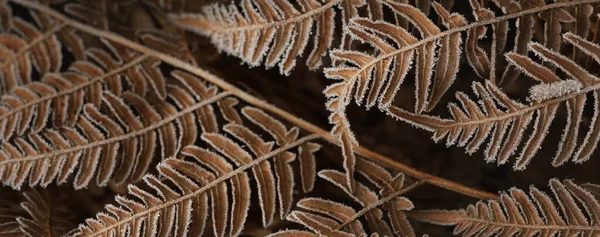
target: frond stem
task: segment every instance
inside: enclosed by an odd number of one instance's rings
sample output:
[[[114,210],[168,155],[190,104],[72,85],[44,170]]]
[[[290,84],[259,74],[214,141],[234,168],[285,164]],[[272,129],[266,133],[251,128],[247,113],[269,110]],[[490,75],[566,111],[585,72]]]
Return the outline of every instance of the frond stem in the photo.
[[[10,159],[0,162],[0,166],[15,162],[23,162],[36,160],[50,157],[54,157],[75,152],[109,144],[125,140],[142,135],[159,128],[175,120],[204,106],[218,101],[223,98],[231,95],[231,92],[222,92],[208,99],[193,105],[169,117],[163,119],[159,122],[145,128],[119,136],[106,139],[66,149],[55,151],[49,153],[27,156],[14,159]]]
[[[0,121],[6,119],[10,116],[21,111],[33,106],[37,105],[41,103],[55,98],[70,94],[83,89],[91,85],[111,76],[115,75],[132,67],[135,66],[147,58],[148,58],[148,55],[142,55],[116,69],[112,70],[105,74],[99,77],[93,78],[93,79],[79,85],[73,87],[67,90],[61,91],[52,95],[38,98],[15,108],[4,114],[0,115]]]
[[[343,1],[344,0],[333,0],[317,8],[312,10],[293,17],[288,19],[284,19],[277,21],[270,22],[259,24],[244,26],[236,26],[232,27],[224,25],[221,26],[211,27],[211,30],[217,32],[225,34],[230,34],[235,32],[244,31],[249,31],[281,27],[290,24],[300,22],[307,18],[320,14],[328,9],[329,9]]]
[[[219,184],[237,175],[242,173],[251,168],[283,152],[312,140],[320,138],[315,133],[301,138],[295,141],[270,152],[258,158],[247,164],[242,166],[227,174],[216,179],[205,186],[191,193],[182,196],[178,198],[150,208],[143,211],[122,219],[91,235],[90,237],[100,235],[120,225],[124,224],[141,217],[168,207],[197,196],[205,192]]]
[[[55,33],[61,30],[66,26],[68,25],[67,23],[63,22],[61,22],[61,23],[55,26],[46,32],[44,34],[28,43],[25,47],[20,50],[15,54],[11,55],[11,57],[10,57],[0,64],[0,69],[2,69],[11,64],[14,60],[20,56],[21,56],[30,50],[35,46],[40,43],[45,41],[46,40]]]
[[[484,225],[499,226],[504,227],[508,227],[520,229],[542,230],[557,230],[586,231],[600,231],[600,226],[587,226],[565,225],[540,225],[522,224],[506,223],[502,223],[474,218],[464,218],[465,221],[472,222],[480,223]]]
[[[475,22],[465,26],[451,29],[423,39],[414,44],[399,49],[382,55],[367,63],[353,74],[350,79],[345,82],[348,85],[353,85],[357,79],[366,69],[370,68],[377,63],[383,60],[397,55],[407,51],[415,49],[428,43],[436,41],[452,34],[466,31],[474,28],[506,21],[523,16],[540,12],[557,8],[561,8],[591,3],[600,2],[600,0],[576,0],[574,1],[553,3],[542,7],[529,9],[519,12],[498,17],[488,20]],[[431,131],[436,127],[443,126],[452,122],[449,120],[438,120],[443,123],[434,124],[438,126],[431,126],[435,123],[420,123],[409,118],[411,116],[423,118],[428,122],[432,122],[437,119],[421,115],[408,112],[392,105],[392,110],[388,109],[388,112],[392,113],[396,118],[421,126],[425,129]],[[406,117],[390,112],[394,109],[400,110],[400,112],[406,112],[409,117]],[[345,108],[345,106],[340,106],[338,113],[342,115]],[[383,0],[385,5],[387,5],[389,0]],[[340,98],[347,98],[346,94],[340,96]],[[349,93],[352,91],[347,91],[344,93]],[[487,121],[487,119],[477,121]],[[538,105],[538,108],[544,107]],[[505,117],[508,115],[497,117]]]
[[[328,132],[265,101],[259,99],[223,80],[211,73],[198,67],[169,55],[148,48],[140,44],[128,40],[116,34],[98,29],[73,20],[45,6],[26,0],[10,0],[13,2],[45,13],[53,17],[58,20],[66,22],[72,27],[87,33],[101,37],[147,55],[149,55],[175,67],[189,72],[215,85],[241,99],[248,103],[274,114],[307,131],[318,135],[323,139],[338,146],[340,145],[340,141]],[[426,179],[428,183],[449,190],[479,199],[497,199],[498,195],[468,187],[456,182],[444,179],[428,173],[417,170],[409,166],[398,162],[390,158],[360,146],[354,146],[354,151],[358,154],[370,160],[376,161],[412,177],[419,179]]]
[[[506,120],[539,110],[540,109],[555,104],[560,103],[578,96],[600,89],[600,81],[598,83],[578,91],[556,98],[542,102],[533,104],[522,109],[510,112],[500,116],[488,117],[477,120],[470,120],[462,122],[458,122],[454,120],[444,119],[440,119],[426,115],[416,114],[391,105],[388,111],[393,116],[404,121],[417,124],[424,127],[428,130],[433,130],[445,128],[463,127],[470,126],[479,126],[482,124],[493,123]],[[419,118],[419,120],[415,120],[414,118]]]

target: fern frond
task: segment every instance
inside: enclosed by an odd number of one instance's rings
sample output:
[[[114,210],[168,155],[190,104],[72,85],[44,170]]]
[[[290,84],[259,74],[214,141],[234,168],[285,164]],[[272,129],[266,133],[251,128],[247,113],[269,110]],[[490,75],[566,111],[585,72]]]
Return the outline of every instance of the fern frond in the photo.
[[[2,194],[0,200],[0,236],[12,237],[23,236],[41,236],[45,237],[58,236],[66,236],[71,232],[76,230],[76,217],[72,209],[73,202],[68,202],[72,196],[73,192],[57,187],[52,187],[52,189],[30,189],[21,193],[16,192],[9,190],[2,190]]]
[[[110,7],[108,1],[102,0],[96,1],[80,0],[76,2],[68,2],[64,7],[64,11],[78,20],[84,22],[89,25],[105,30],[109,30],[109,21],[107,18],[108,8]],[[116,2],[114,4],[118,5],[120,3]]]
[[[174,27],[168,22],[165,13],[155,8],[167,8],[166,5],[170,5],[162,1],[154,2],[149,1],[127,2],[111,2],[103,0],[97,1],[84,1],[68,2],[64,7],[64,11],[71,16],[84,23],[105,30],[113,32],[132,40],[139,40],[147,47],[178,58],[196,65],[195,60],[187,43],[182,31],[173,32]],[[128,10],[133,8],[141,8],[145,10],[138,11],[134,14]],[[154,20],[158,23],[152,25],[151,21]],[[208,3],[198,3],[205,6]],[[157,30],[155,27],[161,27]]]
[[[279,196],[280,213],[281,220],[287,216],[292,206],[293,198],[292,199],[294,182],[290,162],[296,158],[289,153],[283,153],[274,158],[274,163],[277,180],[277,192]],[[249,107],[242,109],[242,112],[248,119],[268,133],[273,137],[278,146],[286,146],[298,139],[299,131],[295,126],[289,130],[279,121],[270,116],[261,110]],[[299,162],[299,168],[301,179],[302,188],[305,193],[310,192],[313,188],[316,177],[316,165],[314,153],[320,149],[320,145],[308,142],[300,145],[298,148],[298,153],[297,157]]]
[[[251,195],[250,175],[256,182],[263,225],[268,226],[273,220],[276,207],[276,199],[279,199],[279,208],[285,217],[289,208],[286,199],[291,198],[283,189],[290,185],[290,196],[294,183],[293,171],[289,163],[295,160],[296,154],[288,150],[305,145],[316,147],[309,141],[318,137],[313,135],[298,138],[298,128],[288,129],[279,122],[255,108],[247,107],[243,109],[245,117],[256,123],[265,131],[271,133],[277,142],[280,134],[289,134],[285,138],[286,143],[278,143],[279,147],[275,148],[274,143],[265,141],[256,133],[241,124],[229,124],[223,127],[224,131],[237,140],[229,138],[223,134],[206,132],[199,137],[208,145],[206,149],[191,145],[181,149],[185,159],[170,158],[163,161],[157,167],[160,174],[167,179],[162,180],[152,175],[145,175],[144,180],[153,192],[147,192],[136,186],[130,185],[129,190],[130,197],[117,197],[115,201],[123,207],[106,206],[107,213],[99,214],[95,220],[90,219],[80,229],[80,236],[93,236],[109,234],[126,234],[130,236],[153,234],[179,236],[200,236],[205,229],[207,215],[211,215],[214,236],[235,236],[241,233],[247,218]],[[281,159],[285,169],[281,170],[281,165],[276,165],[273,172],[271,159]],[[256,118],[268,116],[267,121]]]
[[[335,170],[323,170],[319,172],[319,176],[342,189],[347,195],[360,204],[364,208],[358,211],[342,203],[320,198],[305,198],[299,201],[296,206],[303,210],[294,210],[286,219],[301,224],[319,236],[367,236],[367,232],[359,218],[364,217],[371,232],[384,236],[416,236],[404,213],[412,209],[413,205],[411,201],[401,195],[422,183],[418,182],[409,186],[404,186],[404,175],[400,174],[394,177],[386,170],[377,164],[359,159],[356,168],[374,187],[379,189],[379,195],[368,186],[359,182],[356,183],[354,192],[350,191],[345,180],[345,174]],[[283,235],[287,232],[274,233],[274,236]],[[387,221],[383,215],[387,214]]]
[[[567,122],[553,162],[554,166],[562,165],[570,159],[578,164],[588,160],[596,148],[600,132],[598,114],[600,101],[597,94],[599,79],[582,68],[574,61],[537,43],[531,43],[529,49],[545,61],[555,66],[573,79],[564,80],[552,70],[522,55],[508,53],[506,58],[526,74],[541,83],[532,88],[530,98],[532,102],[526,105],[511,99],[498,88],[489,82],[484,85],[477,82],[473,84],[473,89],[479,98],[476,102],[463,93],[456,93],[461,105],[450,104],[449,108],[452,116],[450,120],[427,116],[413,114],[395,107],[389,110],[391,115],[418,125],[434,132],[433,139],[437,141],[446,138],[447,145],[466,146],[467,153],[473,153],[490,137],[485,154],[487,160],[503,164],[516,152],[523,139],[523,131],[529,127],[531,120],[535,118],[532,135],[527,139],[517,159],[515,169],[524,169],[539,149],[553,120],[559,105],[564,103],[567,109]],[[571,33],[566,33],[563,38],[586,54],[600,62],[600,47]],[[588,132],[583,140],[579,140],[579,130],[583,120],[582,116],[587,92],[594,95],[594,112]]]
[[[192,64],[197,65],[196,59],[195,59],[191,50],[187,43],[186,39],[181,35],[169,35],[164,32],[160,31],[147,30],[143,31],[139,30],[135,33],[141,41],[148,47],[183,60]]]
[[[119,80],[106,79],[97,82],[97,90],[91,92],[97,103],[88,101],[88,90],[82,88],[83,104],[73,126],[46,126],[36,133],[25,133],[2,142],[1,181],[18,189],[28,180],[30,185],[44,185],[51,182],[72,181],[77,188],[95,187],[89,183],[93,178],[99,186],[110,182],[110,188],[118,190],[127,182],[134,182],[147,172],[147,167],[161,159],[156,176],[145,174],[145,183],[136,186],[130,185],[128,197],[119,196],[101,213],[81,226],[81,235],[148,235],[177,236],[201,234],[209,229],[219,236],[240,234],[252,212],[248,208],[251,202],[257,203],[263,225],[273,224],[278,208],[280,217],[287,217],[293,204],[294,188],[298,182],[306,192],[313,188],[316,174],[314,153],[320,146],[309,142],[320,137],[335,143],[335,138],[317,127],[250,95],[215,76],[187,62],[109,33],[72,20],[38,3],[25,0],[11,0],[12,3],[46,13],[56,20],[85,33],[86,37],[95,38],[97,50],[87,47],[87,61],[102,69],[98,78],[115,68],[121,68],[124,62],[132,63],[132,67],[108,76]],[[364,215],[373,220],[366,220],[389,232],[400,230],[410,232],[402,215],[390,215],[390,223],[376,215],[380,213],[397,212],[410,202],[395,203],[401,208],[390,207],[391,211],[386,211],[387,200],[396,200],[406,188],[396,191],[393,177],[373,167],[373,186],[392,187],[392,194],[376,194],[358,182],[355,188],[345,185],[344,177],[340,172],[322,173],[355,195],[360,204],[370,203],[347,221]],[[304,129],[288,128],[258,109],[247,107],[241,110],[235,107],[238,100],[261,108]],[[413,176],[438,182],[443,179],[410,169]],[[386,158],[361,147],[356,147],[358,151],[381,160]],[[300,172],[292,168],[296,156],[299,160]],[[227,120],[230,125],[222,126],[216,121]],[[445,182],[459,189],[466,190],[458,184]],[[129,77],[149,79],[131,82]],[[356,168],[360,170],[364,163],[359,160]],[[352,146],[342,149],[353,154]],[[372,193],[379,200],[372,204]],[[374,211],[380,205],[385,205],[380,212]],[[293,173],[300,173],[297,183]],[[248,129],[263,129],[258,133]],[[251,195],[252,189],[256,190],[257,195]],[[209,212],[212,220],[207,220]]]
[[[286,231],[282,231],[278,232],[268,235],[268,237],[287,237],[291,236],[300,237],[315,237],[320,236],[311,232],[295,230],[284,230]]]
[[[337,0],[320,2],[316,0],[309,0],[297,1],[301,9],[297,9],[293,4],[280,0],[273,1],[257,0],[243,0],[240,5],[241,10],[234,4],[227,6],[220,4],[205,6],[202,14],[190,14],[172,15],[171,17],[179,26],[196,33],[210,37],[213,43],[218,49],[235,56],[252,66],[257,66],[263,64],[268,68],[272,67],[279,63],[280,72],[285,75],[289,74],[296,64],[296,57],[301,56],[304,52],[311,34],[313,34],[314,43],[313,48],[307,59],[307,66],[314,70],[322,65],[321,58],[331,46],[333,40],[334,24],[334,6],[340,5],[345,24],[351,18],[357,15],[357,8],[365,3],[361,0]],[[349,40],[343,38],[342,42],[348,44]],[[314,25],[317,30],[312,30]]]
[[[416,211],[408,213],[409,217],[434,224],[455,226],[454,235],[462,234],[466,236],[559,236],[573,235],[592,236],[600,233],[600,202],[588,191],[569,180],[561,181],[552,178],[549,183],[552,193],[550,197],[545,193],[534,187],[530,188],[529,196],[521,189],[513,188],[507,193],[502,194],[500,200],[480,201],[474,205],[470,205],[465,209],[448,211],[444,210]]]
[[[160,148],[162,158],[176,155],[177,151],[196,140],[197,121],[204,130],[215,131],[215,114],[209,105],[229,96],[228,92],[217,93],[217,88],[207,87],[195,77],[175,70],[172,77],[186,85],[188,90],[172,85],[167,86],[167,96],[175,102],[172,104],[157,98],[148,97],[147,100],[132,92],[123,92],[120,98],[108,91],[103,91],[101,105],[86,104],[74,128],[46,129],[38,134],[31,134],[26,138],[16,138],[14,143],[3,143],[0,152],[2,156],[0,163],[1,182],[18,189],[28,177],[30,185],[47,185],[56,179],[60,183],[65,182],[73,172],[77,171],[74,186],[83,189],[95,175],[97,185],[105,185],[112,177],[116,183],[122,183],[128,180],[137,181],[144,175],[156,151]],[[99,110],[105,107],[109,113],[104,113]]]

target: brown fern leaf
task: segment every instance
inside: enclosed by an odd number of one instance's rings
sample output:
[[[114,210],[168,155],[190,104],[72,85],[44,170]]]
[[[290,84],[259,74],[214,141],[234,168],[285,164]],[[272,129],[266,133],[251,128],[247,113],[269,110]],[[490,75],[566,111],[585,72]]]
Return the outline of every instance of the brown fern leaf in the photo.
[[[311,232],[295,230],[284,230],[286,231],[282,231],[278,232],[268,235],[268,237],[288,237],[292,236],[297,237],[315,237],[320,236]]]
[[[212,228],[214,236],[235,236],[241,233],[247,218],[252,189],[250,182],[251,175],[256,183],[263,225],[268,226],[273,220],[276,208],[276,199],[280,199],[280,209],[287,212],[284,198],[289,198],[282,191],[281,183],[290,178],[292,189],[295,182],[292,169],[279,170],[278,165],[273,172],[271,159],[280,159],[288,165],[295,159],[296,154],[288,150],[307,144],[318,136],[313,135],[297,138],[297,128],[280,130],[275,130],[281,123],[275,120],[257,120],[255,114],[267,115],[255,108],[247,107],[243,110],[246,117],[256,123],[267,132],[281,131],[294,135],[286,137],[286,143],[276,148],[273,142],[267,142],[249,128],[239,124],[228,124],[222,129],[236,140],[222,134],[206,132],[199,137],[207,144],[207,149],[192,145],[182,148],[183,159],[171,158],[162,161],[157,168],[160,174],[166,178],[165,182],[152,175],[145,175],[144,180],[153,192],[147,192],[136,186],[130,185],[128,190],[132,198],[117,197],[116,202],[123,207],[106,206],[107,213],[99,214],[95,220],[88,219],[85,225],[80,226],[80,236],[90,236],[112,234],[132,236],[157,234],[163,236],[199,236],[203,233],[209,214],[212,219]],[[272,134],[277,139],[278,134]]]
[[[9,112],[17,114],[22,110],[40,111],[34,106],[44,103],[53,103],[58,105],[71,104],[76,106],[64,109],[53,108],[48,105],[43,106],[42,112],[54,109],[53,113],[72,116],[73,126],[40,127],[39,131],[8,140],[2,143],[0,167],[0,182],[18,189],[28,178],[30,185],[47,185],[55,180],[59,183],[64,183],[76,172],[74,184],[78,188],[85,187],[95,175],[97,184],[104,185],[110,180],[120,183],[141,179],[153,157],[170,157],[176,155],[181,148],[196,142],[198,127],[204,132],[220,132],[213,103],[217,104],[222,118],[231,123],[242,124],[238,109],[234,108],[238,99],[227,97],[231,92],[218,93],[217,87],[207,85],[200,78],[178,70],[171,71],[168,86],[166,76],[156,67],[160,61],[146,55],[142,55],[122,45],[129,42],[114,43],[103,39],[102,48],[90,48],[87,53],[100,69],[96,70],[94,64],[80,61],[75,62],[69,72],[65,72],[59,75],[91,74],[92,80],[73,88],[43,97]],[[289,162],[295,158],[286,153],[277,157],[276,172],[280,177],[277,189],[281,198],[281,216],[287,215],[292,204],[293,176],[288,175]],[[310,191],[316,175],[313,153],[320,147],[312,143],[307,143],[298,148],[302,165],[303,190]],[[247,109],[249,116],[269,133],[277,134],[283,131],[287,137],[277,137],[278,144],[285,144],[297,138],[299,129],[287,131],[263,113],[252,113],[252,109]],[[16,122],[7,117],[5,122],[11,124]],[[101,81],[114,76],[115,80]],[[45,116],[30,115],[37,119]],[[60,15],[52,15],[63,20]],[[159,91],[164,87],[164,95]],[[24,127],[30,123],[23,121]]]
[[[21,193],[8,190],[2,190],[2,194],[0,200],[0,236],[6,237],[27,236],[66,236],[72,231],[76,230],[75,216],[69,201],[72,196],[73,192],[57,187],[53,187],[50,189],[30,189]]]
[[[151,96],[146,99],[132,92],[123,92],[120,98],[108,91],[103,91],[101,105],[86,104],[77,121],[77,126],[72,128],[46,129],[38,134],[31,134],[26,138],[16,138],[14,142],[2,144],[0,164],[1,182],[18,189],[28,177],[30,186],[40,184],[44,187],[55,180],[59,183],[64,183],[74,171],[78,171],[74,183],[75,188],[85,188],[94,175],[98,185],[105,185],[111,178],[117,183],[139,180],[144,174],[159,147],[161,152],[160,157],[170,157],[176,155],[181,148],[194,143],[197,137],[198,122],[204,131],[216,132],[215,114],[210,104],[218,101],[230,94],[226,92],[219,93],[215,87],[205,85],[197,78],[179,71],[173,71],[173,77],[187,88],[186,89],[173,85],[167,86],[167,95],[175,104]]]
[[[257,66],[263,64],[268,68],[272,67],[279,63],[280,72],[285,75],[289,74],[296,64],[296,57],[303,54],[311,34],[313,34],[314,43],[313,48],[307,59],[307,64],[312,70],[322,66],[321,58],[331,46],[333,38],[334,26],[334,6],[339,5],[345,22],[358,14],[356,8],[364,4],[362,0],[337,0],[320,2],[316,0],[306,0],[298,1],[299,9],[289,2],[281,0],[272,1],[260,0],[243,0],[240,5],[241,10],[234,4],[227,6],[220,4],[209,5],[203,8],[203,14],[190,14],[172,15],[171,17],[179,26],[196,33],[210,37],[214,45],[220,50],[240,58],[251,66]],[[348,44],[349,40],[343,39],[342,41]],[[312,30],[314,25],[316,29]]]
[[[582,187],[569,180],[561,181],[552,178],[549,183],[554,201],[545,193],[532,186],[528,195],[522,190],[515,188],[510,189],[508,193],[502,194],[500,200],[480,201],[473,205],[469,205],[466,209],[449,211],[444,210],[416,211],[408,213],[409,217],[434,224],[455,226],[454,235],[462,234],[466,236],[565,236],[570,235],[593,236],[600,233],[600,204],[596,198]]]
[[[39,237],[64,236],[76,228],[76,225],[72,222],[75,217],[67,205],[70,197],[65,193],[59,193],[54,191],[40,190],[33,189],[23,193],[25,201],[21,203],[21,207],[30,215],[27,217],[21,217],[17,218],[21,231],[28,236],[41,236]]]
[[[319,236],[367,236],[367,232],[359,218],[364,217],[371,232],[386,236],[416,236],[411,226],[403,212],[413,209],[412,201],[400,196],[420,184],[418,183],[404,187],[404,175],[400,174],[394,177],[386,170],[377,164],[359,159],[356,167],[358,172],[364,176],[374,187],[379,189],[379,195],[366,185],[359,182],[356,183],[354,193],[349,190],[343,173],[333,170],[323,170],[319,172],[319,176],[342,189],[355,201],[364,208],[358,211],[342,203],[319,198],[304,198],[297,203],[297,207],[304,210],[295,210],[288,216],[288,220],[301,224]],[[280,232],[274,236],[284,235],[285,232]],[[387,213],[387,221],[383,215]]]
[[[457,95],[460,105],[450,104],[451,120],[413,114],[395,107],[390,109],[389,113],[400,119],[405,120],[434,132],[433,139],[437,141],[446,138],[447,145],[466,146],[467,153],[473,153],[490,137],[485,154],[487,160],[503,164],[515,153],[522,140],[523,131],[527,128],[534,117],[533,133],[526,141],[517,159],[515,169],[524,169],[539,149],[553,120],[559,104],[565,103],[568,114],[567,122],[553,162],[554,167],[561,165],[570,159],[577,163],[587,161],[596,147],[600,132],[598,122],[599,100],[597,90],[600,79],[583,69],[574,61],[537,43],[530,43],[530,50],[539,56],[546,62],[552,64],[571,77],[573,80],[564,80],[552,70],[524,56],[512,53],[507,54],[508,60],[528,75],[541,83],[530,89],[530,103],[526,105],[511,99],[498,88],[489,82],[484,85],[480,83],[474,83],[473,88],[480,100],[474,101],[460,91]],[[593,120],[584,139],[580,141],[578,133],[586,100],[586,93],[592,93],[594,97],[594,111]],[[563,36],[565,40],[600,62],[600,47],[571,33],[567,33]]]
[[[136,33],[137,37],[148,47],[183,60],[192,64],[197,65],[196,60],[193,56],[191,50],[184,37],[178,34],[172,35],[166,33],[162,31],[154,30],[137,30]]]
[[[22,136],[28,133],[37,133],[48,126],[49,120],[53,126],[59,128],[64,126],[73,127],[85,101],[96,104],[100,101],[101,86],[98,82],[94,85],[90,85],[92,80],[87,73],[94,74],[101,74],[102,70],[95,66],[84,61],[80,61],[73,64],[69,71],[64,72],[60,74],[46,74],[41,81],[31,83],[27,85],[14,88],[11,92],[4,95],[0,98],[4,105],[1,107],[2,113],[0,116],[0,133],[3,140],[8,140],[16,135]],[[80,89],[82,85],[87,86],[87,90]]]

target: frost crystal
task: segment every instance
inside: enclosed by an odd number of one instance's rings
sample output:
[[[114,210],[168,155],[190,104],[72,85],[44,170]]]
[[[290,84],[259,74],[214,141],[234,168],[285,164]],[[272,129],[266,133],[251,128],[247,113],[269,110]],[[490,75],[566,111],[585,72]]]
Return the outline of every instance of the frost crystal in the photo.
[[[578,81],[569,79],[563,81],[552,83],[544,83],[533,86],[530,90],[529,100],[538,102],[559,97],[581,90],[582,84]]]

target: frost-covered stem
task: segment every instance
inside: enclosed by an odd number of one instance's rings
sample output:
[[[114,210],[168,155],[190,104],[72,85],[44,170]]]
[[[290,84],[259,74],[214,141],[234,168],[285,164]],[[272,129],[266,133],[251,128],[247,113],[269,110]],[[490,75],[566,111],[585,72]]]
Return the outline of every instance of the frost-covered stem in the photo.
[[[130,41],[123,37],[113,33],[104,31],[73,20],[47,7],[28,0],[9,0],[15,3],[44,13],[53,17],[57,20],[68,23],[72,27],[92,35],[98,36],[160,60],[175,67],[186,71],[204,79],[250,104],[276,115],[311,133],[316,134],[321,138],[333,144],[340,145],[338,139],[323,129],[312,124],[262,100],[257,98],[210,73],[194,65],[171,56],[146,47],[140,44]],[[498,195],[468,187],[456,182],[444,179],[428,173],[417,170],[411,167],[398,162],[390,158],[360,146],[354,146],[354,152],[359,155],[367,159],[375,161],[410,176],[419,179],[426,179],[427,183],[455,192],[468,196],[481,199],[497,199]]]
[[[5,59],[4,59],[2,64],[0,64],[0,69],[4,69],[6,66],[11,65],[13,61],[19,57],[30,51],[32,48],[48,39],[51,36],[55,33],[63,29],[68,24],[63,22],[55,26],[46,32],[42,35],[36,38],[30,42],[23,48],[14,54],[9,57]]]
[[[532,224],[503,223],[496,221],[492,221],[475,218],[465,218],[461,220],[463,220],[466,222],[481,224],[487,226],[493,226],[507,228],[514,228],[524,230],[522,229],[536,230],[534,231],[541,230],[545,230],[564,231],[566,230],[578,232],[581,231],[589,231],[591,232],[600,231],[600,227],[596,226],[569,225],[550,225],[538,224],[540,225]]]
[[[57,157],[61,155],[74,153],[80,151],[91,149],[91,148],[103,146],[109,144],[115,143],[136,137],[143,135],[160,128],[187,114],[191,113],[207,105],[217,102],[226,97],[232,94],[229,92],[222,92],[208,99],[204,100],[178,112],[175,114],[165,118],[160,121],[142,129],[118,136],[112,137],[82,145],[74,146],[70,148],[57,150],[52,152],[25,156],[1,161],[0,166],[5,166],[3,165],[19,162],[29,162],[51,157]]]
[[[583,4],[598,3],[600,0],[573,0],[575,1],[553,3],[540,7],[528,9],[523,11],[494,18],[487,20],[474,22],[462,27],[453,28],[435,35],[430,36],[421,40],[414,44],[403,47],[397,50],[386,53],[366,63],[349,78],[346,82],[349,85],[353,85],[359,76],[374,65],[384,60],[418,48],[429,43],[434,42],[452,34],[463,32],[479,27],[493,24],[513,19],[524,16],[558,8],[570,7]],[[459,123],[450,123],[453,121],[447,120],[438,120],[443,123],[435,123],[434,118],[427,116],[423,116],[418,114],[414,114],[415,115],[426,119],[424,123],[411,123],[430,131],[437,127],[445,127],[457,125],[464,125]],[[412,116],[413,114],[409,112],[392,106],[392,109],[396,109],[406,113],[406,115]],[[344,114],[345,106],[341,106],[338,110],[339,114]],[[400,116],[398,119],[402,119],[410,123],[412,119],[406,119]],[[388,0],[381,0],[386,4],[391,3],[394,1]],[[340,96],[340,98],[345,98],[349,95],[345,94]],[[351,93],[351,91],[347,91],[344,93]],[[486,121],[488,119],[476,121]]]
[[[211,31],[218,32],[224,34],[232,34],[236,32],[245,31],[249,31],[280,27],[286,25],[303,21],[304,19],[312,17],[321,13],[333,7],[344,0],[333,0],[324,5],[312,10],[290,18],[277,21],[269,22],[261,24],[256,24],[244,26],[236,26],[232,27],[225,25],[219,25],[211,26],[210,29]]]
[[[583,4],[598,3],[600,0],[575,0],[573,1],[552,3],[541,7],[533,8],[515,13],[493,18],[489,20],[480,21],[474,22],[466,26],[454,28],[420,40],[416,43],[385,54],[383,54],[370,62],[365,64],[352,78],[350,81],[354,81],[356,77],[362,73],[366,69],[385,59],[401,54],[408,51],[413,50],[428,43],[433,42],[455,33],[465,32],[471,29],[510,20],[527,15],[533,14],[553,9],[560,8],[569,7]],[[385,2],[394,2],[389,0],[382,0]]]
[[[416,49],[431,42],[434,42],[452,34],[463,32],[479,27],[493,24],[513,19],[527,15],[533,14],[553,9],[600,2],[600,0],[573,0],[575,1],[553,3],[540,7],[528,9],[523,11],[498,17],[488,20],[474,22],[465,26],[450,29],[423,39],[414,44],[403,47],[397,50],[386,53],[366,63],[356,72],[352,76],[346,83],[350,85],[353,85],[360,74],[361,75],[366,70],[379,62],[388,58],[396,56],[408,51]],[[346,98],[348,95],[342,95],[341,98]],[[391,0],[383,0],[386,4]],[[343,111],[342,107],[339,111]]]
[[[91,79],[85,82],[68,89],[61,91],[51,95],[47,96],[40,97],[36,99],[23,104],[11,110],[4,114],[0,115],[0,120],[3,120],[15,114],[46,101],[52,100],[52,99],[71,94],[84,89],[91,85],[92,85],[117,74],[120,73],[137,65],[143,61],[148,58],[148,55],[140,55],[129,62],[117,68],[107,72],[101,76]]]
[[[387,112],[395,118],[412,124],[427,130],[431,131],[444,128],[447,129],[456,127],[477,126],[488,123],[494,123],[516,117],[559,103],[569,100],[578,96],[586,94],[590,92],[600,90],[600,82],[580,89],[559,97],[539,102],[534,102],[526,107],[518,110],[508,112],[499,116],[493,116],[480,119],[461,121],[460,122],[448,119],[444,119],[427,115],[413,113],[391,105]]]
[[[427,179],[422,179],[400,190],[395,192],[376,202],[365,207],[358,212],[343,223],[339,225],[336,229],[337,230],[341,229],[355,220],[359,218],[368,212],[394,199],[401,195],[405,194],[413,189],[426,183]]]

